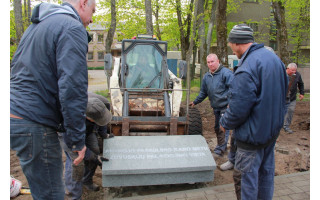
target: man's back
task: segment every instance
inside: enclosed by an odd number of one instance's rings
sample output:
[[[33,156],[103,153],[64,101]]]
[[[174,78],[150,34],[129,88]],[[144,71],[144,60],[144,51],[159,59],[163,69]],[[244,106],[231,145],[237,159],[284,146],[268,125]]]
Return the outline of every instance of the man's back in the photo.
[[[49,16],[39,23],[34,22],[26,31],[23,36],[12,62],[10,89],[11,111],[26,119],[53,127],[57,127],[62,121],[59,97],[62,93],[66,96],[62,98],[66,101],[73,96],[79,96],[86,100],[87,80],[87,73],[85,55],[87,51],[87,37],[86,32],[83,26],[76,17],[69,14],[55,14]],[[68,85],[74,85],[78,85],[79,91],[71,91],[73,90],[64,91],[63,88],[68,88]]]
[[[240,141],[251,144],[258,145],[264,144],[278,134],[282,126],[285,112],[285,97],[287,88],[285,67],[279,58],[274,54],[266,49],[261,45],[253,44],[250,48],[246,55],[244,55],[240,61],[240,65],[237,70],[230,88],[231,96],[229,103],[230,103],[230,107],[237,116],[232,116],[226,113],[226,118],[234,118],[229,120],[228,128],[235,129],[235,138]]]

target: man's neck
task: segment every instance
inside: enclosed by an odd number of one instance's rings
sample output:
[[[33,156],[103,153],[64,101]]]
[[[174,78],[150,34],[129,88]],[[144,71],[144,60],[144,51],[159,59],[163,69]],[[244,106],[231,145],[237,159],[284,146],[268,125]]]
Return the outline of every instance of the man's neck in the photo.
[[[253,43],[248,43],[246,44],[238,44],[240,45],[240,49],[241,57],[242,57],[244,53],[248,50]]]

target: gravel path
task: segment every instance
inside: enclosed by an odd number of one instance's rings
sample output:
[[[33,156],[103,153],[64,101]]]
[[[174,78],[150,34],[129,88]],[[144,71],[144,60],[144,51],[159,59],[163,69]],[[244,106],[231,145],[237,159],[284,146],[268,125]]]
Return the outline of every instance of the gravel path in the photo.
[[[102,90],[106,90],[107,88],[107,78],[104,72],[104,70],[88,70],[88,79],[89,83],[88,84],[88,91],[93,92]]]

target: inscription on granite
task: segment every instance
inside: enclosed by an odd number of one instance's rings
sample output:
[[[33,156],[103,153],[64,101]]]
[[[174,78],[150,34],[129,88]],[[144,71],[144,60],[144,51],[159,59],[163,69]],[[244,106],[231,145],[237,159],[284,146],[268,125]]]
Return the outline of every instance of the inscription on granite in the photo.
[[[103,155],[109,159],[109,162],[104,162],[102,170],[103,180],[103,187],[129,186],[167,184],[205,182],[213,180],[213,171],[217,167],[205,140],[202,136],[191,135],[185,136],[121,136],[104,140],[104,150]]]

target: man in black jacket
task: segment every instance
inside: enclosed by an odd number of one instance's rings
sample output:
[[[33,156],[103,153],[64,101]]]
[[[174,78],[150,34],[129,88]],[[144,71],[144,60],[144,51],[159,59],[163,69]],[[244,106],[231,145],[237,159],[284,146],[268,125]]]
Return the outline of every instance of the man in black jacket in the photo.
[[[286,71],[289,77],[289,86],[287,94],[287,102],[286,106],[287,108],[287,112],[285,116],[283,129],[284,128],[287,133],[292,134],[293,132],[289,127],[291,123],[296,105],[297,87],[299,90],[299,96],[300,102],[304,97],[304,84],[300,74],[297,70],[297,65],[294,63],[289,63],[287,67]]]

